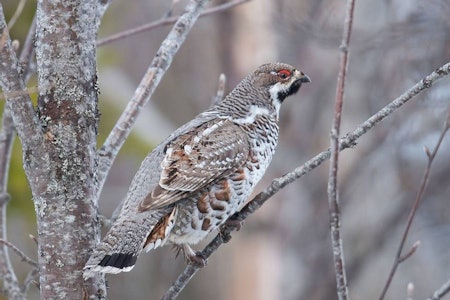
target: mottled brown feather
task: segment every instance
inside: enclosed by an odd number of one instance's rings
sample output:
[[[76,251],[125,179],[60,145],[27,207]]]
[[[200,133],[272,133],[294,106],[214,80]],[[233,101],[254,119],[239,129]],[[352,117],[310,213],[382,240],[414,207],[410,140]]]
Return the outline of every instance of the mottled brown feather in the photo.
[[[231,197],[231,190],[229,184],[227,180],[223,180],[220,182],[221,186],[221,190],[215,192],[215,198],[220,201],[224,201],[229,202]]]
[[[205,214],[208,212],[209,202],[209,197],[208,193],[204,193],[199,199],[197,202],[197,208],[201,213]]]
[[[169,142],[165,148],[164,158],[161,164],[162,170],[159,183],[146,197],[141,203],[139,209],[141,211],[156,209],[169,205],[179,200],[187,197],[192,193],[199,190],[214,181],[234,172],[247,161],[249,154],[249,147],[247,134],[237,125],[228,119],[215,119],[199,126]]]
[[[205,218],[202,223],[202,230],[208,230],[211,226],[211,220],[209,218]]]
[[[156,242],[158,239],[163,240],[165,239],[166,235],[166,229],[169,224],[170,220],[173,215],[174,211],[172,211],[172,212],[162,217],[156,224],[153,229],[147,237],[143,247],[144,249],[148,244]]]

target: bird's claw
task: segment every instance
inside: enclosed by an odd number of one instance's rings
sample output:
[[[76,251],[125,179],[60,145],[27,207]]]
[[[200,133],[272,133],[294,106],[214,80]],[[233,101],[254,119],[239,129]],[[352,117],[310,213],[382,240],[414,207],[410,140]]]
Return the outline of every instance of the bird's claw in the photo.
[[[187,257],[187,259],[188,263],[193,265],[194,266],[201,268],[205,267],[207,264],[207,259],[203,257],[202,253],[198,251],[198,252],[195,253],[195,255]]]

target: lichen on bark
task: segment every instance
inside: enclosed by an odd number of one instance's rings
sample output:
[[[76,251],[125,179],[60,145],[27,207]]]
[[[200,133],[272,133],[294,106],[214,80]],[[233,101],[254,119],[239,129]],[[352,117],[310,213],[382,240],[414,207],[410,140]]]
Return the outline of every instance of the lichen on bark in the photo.
[[[38,71],[39,94],[37,112],[43,132],[41,151],[30,151],[25,159],[33,166],[40,167],[26,170],[31,185],[36,209],[38,230],[41,299],[61,299],[66,298],[81,299],[87,296],[91,298],[103,298],[105,294],[104,278],[94,278],[95,283],[82,281],[81,271],[91,249],[99,238],[99,230],[97,222],[97,208],[93,205],[95,194],[96,139],[98,119],[95,39],[98,23],[97,2],[76,0],[68,1],[39,1],[37,11],[36,52]]]

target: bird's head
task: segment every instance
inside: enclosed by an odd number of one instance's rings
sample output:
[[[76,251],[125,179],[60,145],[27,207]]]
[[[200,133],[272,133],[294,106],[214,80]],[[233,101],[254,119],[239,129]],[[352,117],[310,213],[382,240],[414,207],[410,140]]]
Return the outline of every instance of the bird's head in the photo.
[[[269,63],[261,66],[254,71],[253,76],[255,86],[265,89],[269,94],[273,104],[278,107],[287,97],[296,93],[299,89],[302,83],[306,83],[311,82],[310,78],[302,72],[287,64],[281,63]]]
[[[210,110],[214,112],[220,111],[223,115],[232,114],[236,119],[242,117],[245,122],[249,122],[253,120],[257,114],[268,113],[278,117],[281,104],[287,97],[296,93],[303,83],[311,82],[310,78],[302,72],[287,64],[281,63],[267,63],[259,67],[253,72],[246,77],[232,90],[228,96]]]

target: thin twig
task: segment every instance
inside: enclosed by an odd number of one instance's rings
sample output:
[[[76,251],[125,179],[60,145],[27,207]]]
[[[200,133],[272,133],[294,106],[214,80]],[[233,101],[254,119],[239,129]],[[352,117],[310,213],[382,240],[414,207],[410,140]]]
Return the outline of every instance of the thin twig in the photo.
[[[345,264],[341,234],[341,229],[339,197],[338,182],[339,145],[341,118],[344,99],[345,84],[348,66],[349,46],[352,28],[355,0],[347,0],[347,8],[343,33],[340,49],[341,51],[339,72],[337,82],[334,117],[330,134],[330,145],[331,153],[328,184],[328,194],[329,216],[331,239],[331,244],[333,256],[336,285],[338,299],[343,300],[348,299],[348,289],[345,268]]]
[[[2,116],[2,127],[0,133],[1,138],[0,139],[0,239],[7,239],[7,231],[6,212],[9,196],[7,193],[7,186],[12,147],[15,132],[11,115],[7,107],[5,106]],[[21,292],[18,281],[11,263],[10,256],[6,245],[0,245],[0,274],[2,279],[5,292],[10,299],[25,299],[25,295]],[[3,29],[0,45],[2,53],[4,50],[14,52],[12,45],[8,47],[9,37],[8,27],[6,25]],[[3,12],[0,3],[0,18],[3,17]],[[11,22],[14,23],[14,18]],[[16,12],[20,9],[18,8]]]
[[[29,237],[38,247],[39,244],[37,239],[34,235],[30,234],[29,233]]]
[[[7,186],[12,147],[15,133],[12,119],[7,107],[5,106],[2,117],[2,127],[0,133],[0,239],[7,239],[7,227],[6,212],[9,196],[7,193]],[[25,299],[25,295],[20,292],[18,281],[11,263],[10,257],[6,245],[0,245],[0,277],[2,278],[4,287],[7,292],[9,297],[13,299]]]
[[[36,278],[39,274],[39,269],[37,268],[33,268],[27,275],[24,281],[24,283],[22,287],[22,292],[25,293],[27,292],[31,284],[34,284],[35,286],[39,286],[38,280],[36,280]]]
[[[8,30],[11,30],[20,16],[22,12],[26,2],[26,0],[20,0],[15,11],[13,15],[8,23],[8,27],[7,25]]]
[[[417,250],[421,243],[419,242],[421,241],[416,241],[412,246],[409,251],[402,255],[399,259],[399,263],[401,263],[406,260],[414,254]]]
[[[427,164],[422,180],[420,187],[415,200],[409,214],[405,228],[403,232],[402,237],[395,256],[394,262],[392,266],[387,280],[379,298],[380,300],[384,299],[385,296],[389,288],[397,269],[400,263],[404,261],[402,253],[413,221],[419,206],[423,199],[424,194],[427,186],[432,164],[442,142],[446,134],[450,127],[450,111],[449,109],[445,123],[438,140],[432,152],[431,153],[427,147],[425,150],[428,160]]]
[[[436,300],[443,299],[441,298],[450,292],[450,280],[449,280],[443,284],[440,288],[435,291],[431,297],[426,300]]]
[[[5,100],[8,98],[14,98],[18,97],[27,96],[33,93],[37,93],[38,92],[38,88],[35,86],[33,87],[28,87],[21,91],[13,91],[6,94],[4,93],[0,93],[0,100]]]
[[[19,73],[23,75],[25,83],[26,81],[27,83],[34,71],[32,62],[34,54],[34,43],[36,27],[36,16],[34,16],[32,23],[29,30],[21,52],[19,60]],[[8,97],[11,98],[26,96],[30,94],[39,92],[36,86],[34,87],[29,87],[21,91],[12,91],[8,93]],[[7,96],[3,93],[0,93],[0,100],[5,100]]]
[[[128,30],[123,31],[105,38],[97,40],[97,46],[99,47],[116,41],[124,38],[133,36],[134,35],[160,27],[170,25],[174,23],[178,20],[179,16],[169,17],[167,16],[159,20],[142,25]],[[251,0],[238,0],[230,2],[224,4],[218,5],[212,8],[207,9],[198,16],[202,17],[216,13],[226,10],[250,1]]]
[[[19,60],[20,73],[24,75],[24,82],[28,82],[31,76],[35,70],[35,64],[33,64],[34,51],[35,49],[34,45],[36,29],[36,14],[33,19],[26,38],[20,55]],[[27,88],[29,93],[37,92],[37,87],[32,88]]]
[[[0,49],[1,49],[5,46],[8,38],[10,29],[12,28],[17,20],[20,16],[23,10],[26,0],[21,0],[17,6],[15,11],[8,24],[3,28],[1,37],[0,38]],[[12,48],[15,48],[16,44],[18,47],[18,41],[14,41]]]
[[[450,74],[450,63],[447,63],[427,76],[390,103],[359,125],[351,132],[344,137],[340,139],[339,151],[355,147],[357,140],[376,125],[394,112],[422,91],[431,87],[434,83]],[[229,218],[233,220],[242,221],[259,208],[271,197],[281,189],[308,173],[312,170],[319,166],[330,158],[331,150],[325,150],[292,171],[281,177],[274,179],[268,187],[257,195],[237,213]],[[164,295],[163,300],[175,299],[177,296],[199,269],[198,266],[188,265],[169,288]],[[235,229],[228,227],[223,227],[221,231],[204,249],[201,253],[201,256],[206,259],[214,252],[227,240],[223,238],[227,236]]]
[[[11,158],[12,147],[15,133],[12,119],[7,107],[5,106],[3,111],[2,120],[2,127],[0,133],[0,240],[7,239],[7,226],[6,213],[9,196],[7,192],[7,186],[9,169]],[[20,300],[25,299],[25,295],[21,292],[18,281],[13,268],[7,246],[0,243],[0,276],[2,279],[4,288],[9,299],[13,299]]]
[[[157,53],[135,92],[135,93],[99,151],[99,161],[97,174],[98,176],[97,195],[102,189],[104,182],[112,164],[118,152],[128,136],[142,108],[147,104],[163,76],[171,64],[173,58],[180,48],[204,7],[210,0],[191,0],[187,5],[184,12],[173,27],[166,38],[162,43]]]
[[[38,263],[27,256],[18,248],[14,245],[8,241],[3,239],[0,239],[0,244],[1,244],[5,245],[11,249],[25,262],[36,268],[39,266]]]

